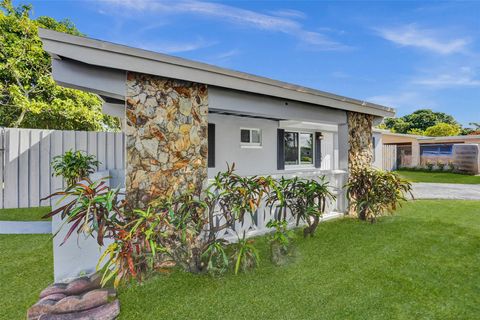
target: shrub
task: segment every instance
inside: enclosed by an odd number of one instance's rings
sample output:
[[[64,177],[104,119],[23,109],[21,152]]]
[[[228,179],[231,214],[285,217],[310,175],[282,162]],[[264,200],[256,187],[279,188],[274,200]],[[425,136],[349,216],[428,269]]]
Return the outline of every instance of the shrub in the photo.
[[[245,232],[242,238],[239,238],[237,243],[233,245],[233,250],[232,259],[234,263],[234,271],[237,275],[240,271],[244,272],[257,266],[260,260],[258,250],[253,246],[254,240],[245,238]]]
[[[433,171],[435,165],[433,164],[435,163],[430,162],[426,162],[426,164],[425,164],[428,171]]]
[[[438,161],[436,165],[439,171],[444,171],[446,164],[440,161]]]
[[[301,179],[295,177],[291,179],[270,180],[271,186],[271,190],[266,198],[266,205],[275,211],[275,215],[278,220],[285,220],[288,209],[296,220],[297,226],[301,220],[308,224],[304,231],[304,236],[313,235],[317,227],[321,217],[325,211],[327,202],[336,198],[329,190],[328,183],[323,176],[320,181]]]
[[[61,155],[57,156],[53,158],[51,165],[53,169],[52,176],[62,176],[66,182],[67,186],[71,186],[82,179],[87,177],[91,174],[96,171],[100,163],[100,162],[96,160],[95,156],[86,154],[82,151],[74,151],[70,150]]]
[[[347,190],[347,197],[350,203],[350,211],[356,214],[359,219],[374,222],[377,217],[393,211],[397,208],[401,200],[405,200],[405,194],[411,192],[411,185],[408,181],[403,179],[397,173],[378,170],[371,168],[364,168],[351,172],[349,181],[346,186]]]
[[[450,172],[454,172],[455,171],[455,167],[453,161],[448,161],[446,168],[446,171]]]

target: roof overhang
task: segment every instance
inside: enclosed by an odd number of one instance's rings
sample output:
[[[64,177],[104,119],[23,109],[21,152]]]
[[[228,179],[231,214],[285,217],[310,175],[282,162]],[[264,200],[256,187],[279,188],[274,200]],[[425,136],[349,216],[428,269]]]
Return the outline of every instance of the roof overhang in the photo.
[[[391,117],[395,115],[395,109],[375,104],[304,87],[214,66],[167,55],[84,37],[75,36],[40,28],[39,34],[43,42],[44,49],[56,59],[68,58],[68,59],[99,67],[124,71],[130,71],[189,81],[215,86],[297,101],[349,111],[370,114],[380,117]]]

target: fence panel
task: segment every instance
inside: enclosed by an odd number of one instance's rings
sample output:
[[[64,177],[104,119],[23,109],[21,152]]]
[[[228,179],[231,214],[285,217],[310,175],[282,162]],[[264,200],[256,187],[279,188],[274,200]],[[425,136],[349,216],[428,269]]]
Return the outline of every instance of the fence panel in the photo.
[[[395,145],[383,145],[382,156],[382,166],[383,170],[392,171],[397,169],[397,146]]]
[[[52,177],[50,164],[54,157],[62,154],[68,150],[80,150],[96,156],[103,163],[98,170],[123,170],[125,166],[123,142],[124,138],[122,133],[89,132],[4,128],[0,133],[0,208],[20,208],[52,205],[49,201],[40,202],[40,199],[64,187],[64,183],[60,177]]]
[[[4,187],[3,189],[4,183],[4,168],[5,158],[4,160],[5,154],[5,137],[4,139],[5,132],[3,128],[0,128],[0,208],[3,208],[4,202]]]

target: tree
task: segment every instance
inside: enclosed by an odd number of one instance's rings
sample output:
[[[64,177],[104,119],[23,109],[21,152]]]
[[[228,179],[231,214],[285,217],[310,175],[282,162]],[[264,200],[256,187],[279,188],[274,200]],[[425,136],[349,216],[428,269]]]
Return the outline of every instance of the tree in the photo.
[[[401,133],[418,132],[422,132],[426,130],[426,129],[439,123],[445,123],[458,126],[458,124],[452,116],[441,112],[434,112],[429,109],[420,109],[410,114],[399,118],[389,118],[385,119],[384,123],[387,128],[394,132]]]
[[[425,130],[425,135],[427,136],[431,136],[435,137],[440,136],[455,136],[460,134],[461,130],[461,128],[457,125],[450,124],[446,123],[439,123],[435,125],[430,127]]]
[[[30,19],[31,5],[25,5],[14,7],[11,0],[4,0],[0,4],[0,126],[72,130],[99,130],[118,129],[119,125],[118,119],[103,114],[101,108],[102,102],[96,95],[58,86],[51,76],[51,63],[49,55],[43,50],[41,41],[38,35],[38,27],[46,28],[75,35],[82,35],[69,20],[58,21],[49,17],[40,17],[35,20]]]

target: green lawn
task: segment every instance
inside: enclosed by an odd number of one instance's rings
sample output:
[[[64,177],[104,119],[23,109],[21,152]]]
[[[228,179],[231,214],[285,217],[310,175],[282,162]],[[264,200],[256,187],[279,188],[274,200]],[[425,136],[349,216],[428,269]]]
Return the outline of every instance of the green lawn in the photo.
[[[52,243],[50,235],[0,235],[0,247],[1,251],[0,260],[0,309],[1,319],[25,319],[27,309],[38,300],[38,293],[53,281],[53,264]]]
[[[38,221],[40,220],[47,221],[51,219],[46,220],[40,218],[51,211],[51,207],[36,207],[34,208],[8,209],[0,209],[0,221]]]
[[[431,172],[403,170],[396,171],[403,177],[407,179],[412,182],[419,182],[442,183],[470,184],[480,184],[480,176],[467,175],[463,174],[454,173],[446,172]]]
[[[316,238],[297,240],[297,259],[285,267],[274,267],[269,263],[267,243],[263,237],[257,240],[262,256],[261,267],[254,271],[236,276],[232,274],[220,278],[176,272],[166,276],[158,276],[142,284],[120,290],[121,319],[375,319],[477,319],[480,312],[480,201],[433,201],[422,200],[407,203],[395,216],[383,218],[376,224],[364,223],[349,219],[321,223]],[[34,303],[36,294],[51,280],[52,265],[49,236],[2,236],[0,240],[2,250],[1,279],[0,309],[7,319],[20,319],[29,304]]]

